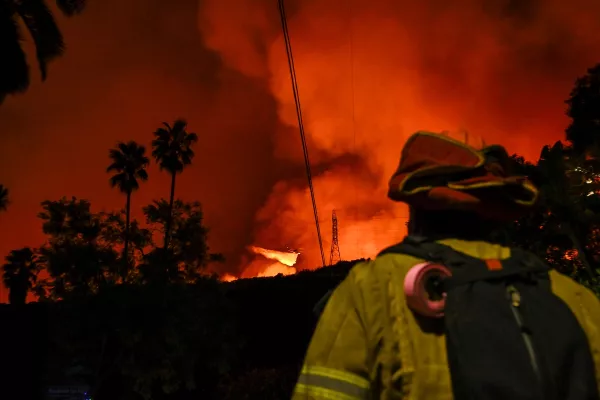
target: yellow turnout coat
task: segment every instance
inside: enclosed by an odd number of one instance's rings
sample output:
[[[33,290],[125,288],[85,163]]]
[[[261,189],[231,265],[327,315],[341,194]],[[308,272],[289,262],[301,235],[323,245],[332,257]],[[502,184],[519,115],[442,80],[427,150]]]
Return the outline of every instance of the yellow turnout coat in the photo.
[[[292,400],[379,400],[449,400],[453,398],[444,336],[438,332],[425,332],[417,323],[414,315],[407,307],[403,291],[404,276],[411,267],[423,261],[410,256],[399,254],[385,254],[373,260],[356,265],[347,277],[333,293],[319,321],[308,349],[302,370],[293,394]],[[591,291],[556,271],[551,271],[552,289],[573,311],[586,333],[589,340],[596,368],[596,380],[600,381],[600,302]],[[504,259],[510,257],[510,249],[484,242],[472,242],[450,239],[440,242],[468,255],[483,259]]]

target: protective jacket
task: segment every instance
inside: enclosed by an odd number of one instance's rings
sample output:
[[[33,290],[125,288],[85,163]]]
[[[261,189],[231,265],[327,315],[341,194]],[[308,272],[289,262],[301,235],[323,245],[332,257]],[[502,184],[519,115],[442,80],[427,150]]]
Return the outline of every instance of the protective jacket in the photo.
[[[358,264],[332,294],[317,326],[307,352],[302,371],[294,391],[292,400],[378,400],[449,400],[453,398],[444,335],[434,326],[428,327],[408,308],[403,291],[403,281],[409,269],[424,261],[404,254],[384,254],[371,261]],[[555,271],[550,271],[552,291],[570,307],[587,336],[596,368],[596,379],[600,383],[600,302],[591,291],[569,278]],[[495,259],[507,259],[510,255],[510,249],[485,242],[448,239],[439,242],[467,255],[484,260]]]

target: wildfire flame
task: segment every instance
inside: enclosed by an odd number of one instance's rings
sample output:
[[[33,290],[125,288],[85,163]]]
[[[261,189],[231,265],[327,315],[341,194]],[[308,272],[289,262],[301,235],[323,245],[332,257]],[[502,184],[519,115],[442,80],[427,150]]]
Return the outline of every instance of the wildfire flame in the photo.
[[[286,252],[267,249],[256,246],[250,246],[249,250],[256,254],[274,262],[260,269],[263,270],[253,275],[259,277],[271,277],[279,274],[288,275],[296,274],[297,270],[294,266],[300,253],[292,251],[286,251]],[[220,279],[225,282],[229,282],[239,279],[231,274],[224,274]]]
[[[251,251],[275,262],[268,266],[261,272],[258,273],[257,277],[264,277],[275,276],[279,274],[290,275],[297,273],[296,268],[293,267],[296,263],[299,253],[293,252],[284,252],[267,249],[255,246],[248,247]]]
[[[263,256],[268,259],[275,260],[282,264],[286,266],[291,267],[296,263],[299,253],[293,252],[283,252],[272,250],[267,249],[255,246],[250,246],[250,250],[255,253]]]
[[[226,273],[227,274],[223,274],[220,278],[221,281],[226,282],[231,282],[237,280],[238,278],[230,274]]]

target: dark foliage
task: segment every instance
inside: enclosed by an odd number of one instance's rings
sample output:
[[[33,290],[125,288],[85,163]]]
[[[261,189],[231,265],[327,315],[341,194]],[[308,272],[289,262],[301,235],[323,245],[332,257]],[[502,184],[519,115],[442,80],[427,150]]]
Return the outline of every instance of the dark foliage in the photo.
[[[316,320],[313,307],[323,294],[337,285],[349,271],[353,263],[343,262],[336,266],[286,277],[260,278],[221,283],[211,278],[203,278],[194,284],[150,285],[116,285],[102,290],[93,296],[71,296],[68,300],[43,304],[33,303],[26,305],[26,313],[36,312],[40,321],[47,321],[28,334],[28,340],[15,342],[20,347],[45,338],[50,342],[40,354],[29,354],[28,363],[14,366],[24,372],[31,371],[31,363],[38,367],[36,375],[40,381],[90,385],[95,399],[244,399],[276,400],[289,397]],[[2,332],[3,339],[12,333]]]
[[[600,64],[589,69],[584,76],[578,78],[568,100],[566,102],[568,106],[567,114],[572,120],[566,131],[566,139],[570,141],[577,152],[584,152],[597,147],[600,143]]]
[[[0,185],[0,211],[6,211],[7,207],[9,203],[9,193],[8,189],[1,184]]]
[[[34,41],[36,52],[36,56],[42,80],[46,79],[48,72],[48,63],[63,54],[65,46],[61,32],[49,7],[45,0],[0,0],[0,50],[3,68],[0,74],[0,103],[7,95],[25,91],[29,86],[30,81],[29,68],[25,53],[21,46],[23,36],[19,28],[19,20],[23,23]],[[57,5],[61,12],[68,16],[75,15],[82,11],[85,6],[86,0],[56,0]]]

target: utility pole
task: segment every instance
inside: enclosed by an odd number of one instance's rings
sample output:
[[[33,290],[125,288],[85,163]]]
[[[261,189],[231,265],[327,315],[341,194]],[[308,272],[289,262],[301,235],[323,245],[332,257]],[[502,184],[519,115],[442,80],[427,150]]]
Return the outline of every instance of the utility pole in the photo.
[[[337,262],[341,261],[341,257],[340,252],[338,238],[338,221],[335,209],[332,212],[332,239],[330,255],[330,266]]]

